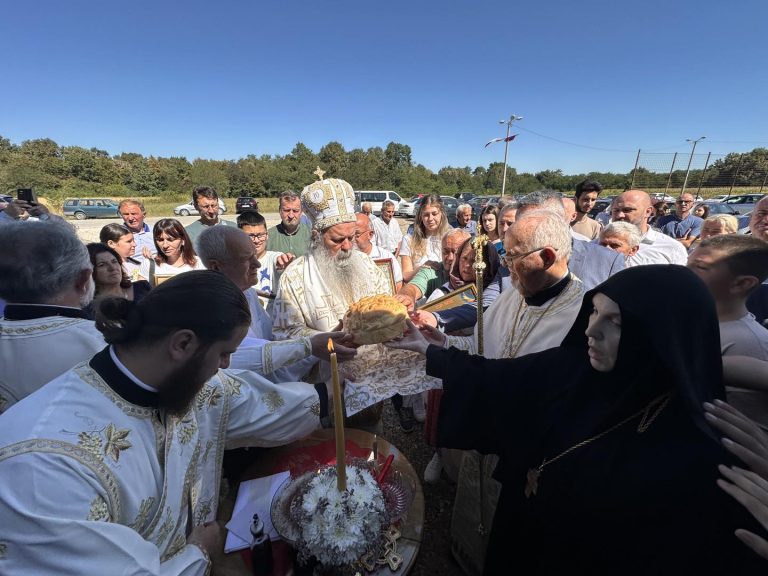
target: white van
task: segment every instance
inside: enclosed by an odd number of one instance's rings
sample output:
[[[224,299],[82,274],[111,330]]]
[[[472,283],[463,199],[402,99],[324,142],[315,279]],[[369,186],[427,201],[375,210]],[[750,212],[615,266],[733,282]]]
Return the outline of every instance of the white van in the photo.
[[[393,202],[395,206],[395,211],[397,212],[402,199],[395,191],[355,191],[355,208],[359,213],[362,202],[370,202],[372,206],[372,212],[377,215],[380,215],[383,202],[389,200]]]

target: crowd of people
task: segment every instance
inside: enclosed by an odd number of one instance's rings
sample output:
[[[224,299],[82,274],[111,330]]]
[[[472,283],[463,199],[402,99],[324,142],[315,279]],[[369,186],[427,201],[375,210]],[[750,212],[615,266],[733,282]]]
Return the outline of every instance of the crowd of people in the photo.
[[[681,193],[674,214],[658,215],[651,197],[642,190],[627,190],[613,200],[608,223],[588,217],[603,188],[595,181],[580,182],[573,200],[547,190],[501,199],[475,215],[467,204],[457,208],[457,226],[450,225],[441,197],[427,194],[419,204],[411,230],[404,233],[389,200],[377,215],[365,204],[356,212],[353,188],[343,180],[322,177],[299,192],[287,191],[279,196],[280,223],[269,229],[263,214],[247,210],[233,222],[219,218],[219,194],[212,187],[196,187],[191,198],[201,217],[185,227],[174,218],[161,218],[150,228],[142,202],[129,198],[118,205],[123,223],[103,226],[97,243],[83,244],[72,225],[36,206],[17,200],[0,213],[0,436],[0,473],[6,479],[0,505],[0,573],[205,574],[222,540],[216,520],[224,456],[240,448],[285,445],[333,423],[328,342],[332,339],[344,382],[357,391],[388,389],[402,429],[435,451],[422,476],[429,485],[446,477],[457,484],[451,528],[451,551],[466,574],[505,574],[517,568],[539,574],[756,574],[768,564],[768,196],[757,203],[746,234],[738,234],[733,217],[693,213],[693,196]],[[380,344],[358,346],[341,322],[351,303],[375,294],[390,294],[410,310],[404,337]],[[346,417],[346,425],[382,434],[383,400],[379,397]],[[432,310],[430,305],[474,286],[481,298],[456,298],[451,307]],[[434,379],[440,384],[414,389],[410,384]],[[474,264],[484,262],[479,280]]]

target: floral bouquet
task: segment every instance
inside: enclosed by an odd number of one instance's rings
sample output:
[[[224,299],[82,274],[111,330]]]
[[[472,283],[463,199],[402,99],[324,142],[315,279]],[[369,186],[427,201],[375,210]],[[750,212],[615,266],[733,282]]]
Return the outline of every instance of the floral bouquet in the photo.
[[[375,470],[372,462],[359,461],[346,465],[347,489],[339,492],[337,485],[336,466],[328,465],[287,480],[276,495],[272,505],[272,521],[281,536],[297,548],[299,562],[306,563],[317,562],[322,570],[332,569],[333,574],[353,574],[360,570],[359,563],[362,557],[380,554],[384,545],[384,535],[391,523],[401,519],[410,505],[414,489],[399,471],[392,470],[379,482],[374,476]]]

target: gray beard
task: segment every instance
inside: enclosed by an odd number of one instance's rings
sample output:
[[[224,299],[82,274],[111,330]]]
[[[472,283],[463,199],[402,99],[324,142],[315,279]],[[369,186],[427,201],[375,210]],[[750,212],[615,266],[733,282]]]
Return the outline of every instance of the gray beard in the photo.
[[[310,252],[314,258],[321,273],[323,280],[331,294],[338,295],[348,305],[357,301],[362,297],[374,294],[374,287],[369,278],[369,269],[365,266],[361,257],[353,257],[354,248],[347,252],[339,251],[334,255],[321,241],[313,242],[310,247]]]

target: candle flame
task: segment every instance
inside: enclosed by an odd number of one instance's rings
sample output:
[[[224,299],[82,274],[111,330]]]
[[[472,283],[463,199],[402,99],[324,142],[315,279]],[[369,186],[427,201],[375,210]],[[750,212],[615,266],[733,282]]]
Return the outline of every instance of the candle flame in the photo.
[[[329,338],[328,341],[327,348],[329,353],[333,353],[335,352],[333,342],[331,338]]]

